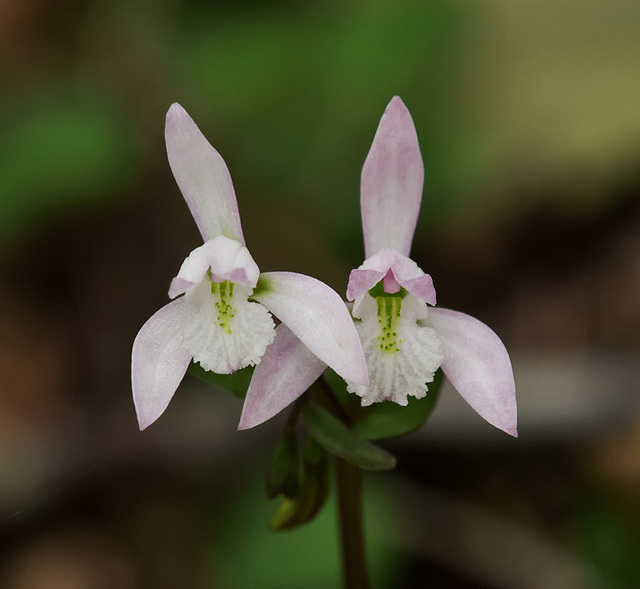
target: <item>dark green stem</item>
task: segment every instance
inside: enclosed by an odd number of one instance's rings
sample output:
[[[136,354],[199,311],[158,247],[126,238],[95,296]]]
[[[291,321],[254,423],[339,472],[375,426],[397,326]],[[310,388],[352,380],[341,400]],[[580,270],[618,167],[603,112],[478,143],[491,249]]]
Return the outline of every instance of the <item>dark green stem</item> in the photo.
[[[336,456],[337,487],[338,495],[338,511],[341,545],[341,551],[344,589],[368,589],[368,576],[364,540],[363,511],[363,498],[362,472],[359,468]]]
[[[336,467],[338,510],[338,522],[340,534],[341,555],[344,589],[368,589],[369,585],[364,536],[363,505],[363,489],[362,470],[358,467],[337,456],[335,458]],[[323,375],[317,382],[318,401],[335,416],[349,427],[351,419],[348,412],[340,403]]]

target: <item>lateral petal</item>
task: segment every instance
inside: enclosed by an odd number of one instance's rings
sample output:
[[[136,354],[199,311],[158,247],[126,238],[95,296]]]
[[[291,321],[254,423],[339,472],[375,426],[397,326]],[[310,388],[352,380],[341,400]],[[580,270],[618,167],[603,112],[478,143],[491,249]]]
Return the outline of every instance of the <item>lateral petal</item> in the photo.
[[[382,117],[363,167],[361,177],[361,208],[365,246],[365,257],[370,257],[383,248],[390,248],[408,257],[421,204],[424,176],[424,168],[414,123],[408,110],[400,98],[396,96],[391,100]]]
[[[261,274],[257,287],[252,297],[266,307],[275,315],[320,359],[346,380],[354,381],[360,384],[369,384],[365,358],[360,341],[351,317],[341,297],[330,287],[318,280],[304,275],[288,272],[270,272]]]
[[[181,332],[184,325],[186,307],[183,299],[179,299],[164,306],[151,317],[141,328],[134,341],[132,353],[132,385],[134,402],[140,429],[144,429],[154,422],[165,410],[183,378],[191,360],[191,355],[183,344]]]
[[[409,258],[396,252],[394,263],[391,269],[397,282],[410,293],[432,305],[436,305],[436,293],[431,276],[423,272],[414,261]]]
[[[477,319],[463,313],[441,308],[430,308],[425,324],[435,329],[443,345],[444,357],[441,367],[448,379],[472,408],[489,423],[517,438],[517,420],[515,384],[511,362],[507,350],[498,336],[488,327]]]
[[[245,399],[238,429],[243,430],[262,424],[276,415],[299,397],[313,384],[326,368],[326,364],[308,349],[283,322],[277,327],[274,341],[267,349],[261,361],[256,367]]]
[[[202,236],[205,242],[221,234],[245,244],[243,236],[237,202],[230,174],[222,156],[214,149],[182,106],[175,102],[166,113],[165,138],[168,157],[173,174]]]
[[[366,259],[360,267],[351,271],[347,288],[347,299],[351,301],[363,295],[381,281],[394,264],[395,252],[387,248],[382,249]]]
[[[359,268],[351,271],[347,291],[347,300],[356,300],[382,280],[386,281],[384,285],[385,292],[392,293],[398,291],[400,286],[431,305],[436,305],[436,293],[431,276],[423,272],[414,261],[399,252],[384,248],[364,261]]]
[[[184,261],[177,275],[172,281],[169,291],[169,297],[173,298],[200,284],[207,271],[211,269],[213,282],[221,282],[227,280],[253,288],[257,283],[259,275],[259,268],[245,246],[235,240],[219,235],[193,250]]]

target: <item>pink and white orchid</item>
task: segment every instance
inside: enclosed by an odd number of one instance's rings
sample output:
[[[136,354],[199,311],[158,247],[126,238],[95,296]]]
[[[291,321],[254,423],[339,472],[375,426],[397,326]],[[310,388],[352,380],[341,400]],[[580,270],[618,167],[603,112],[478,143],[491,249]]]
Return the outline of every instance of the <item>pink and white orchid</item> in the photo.
[[[223,158],[209,143],[185,110],[176,102],[167,112],[165,136],[169,162],[174,176],[204,240],[185,260],[170,286],[169,295],[174,300],[155,313],[140,330],[134,342],[132,354],[132,384],[134,401],[140,428],[145,429],[164,412],[182,379],[192,359],[208,370],[221,374],[228,374],[246,366],[264,363],[254,386],[261,388],[260,379],[269,379],[278,369],[280,354],[264,356],[276,334],[272,313],[283,322],[278,331],[294,333],[301,357],[311,356],[319,362],[330,366],[345,379],[364,385],[368,383],[367,367],[359,339],[348,311],[339,295],[324,283],[304,275],[287,272],[261,273],[245,245],[236,198],[230,175]],[[286,394],[297,397],[309,386],[299,379],[282,383]]]
[[[387,399],[406,406],[408,396],[424,397],[437,369],[441,368],[452,384],[475,411],[491,424],[517,437],[515,386],[511,364],[507,350],[497,335],[479,320],[462,313],[436,307],[436,294],[431,277],[425,273],[408,257],[416,226],[422,196],[424,169],[415,127],[409,111],[399,97],[393,97],[384,113],[363,167],[361,179],[361,206],[366,260],[359,268],[351,272],[346,297],[354,303],[352,311],[367,360],[370,385],[347,381],[349,391],[360,396],[364,406]]]

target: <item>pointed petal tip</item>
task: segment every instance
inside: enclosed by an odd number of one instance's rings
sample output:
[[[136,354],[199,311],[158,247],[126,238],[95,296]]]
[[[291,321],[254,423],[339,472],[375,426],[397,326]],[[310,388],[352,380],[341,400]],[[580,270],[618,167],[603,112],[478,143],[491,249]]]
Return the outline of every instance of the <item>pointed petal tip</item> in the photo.
[[[516,418],[514,415],[514,419],[511,426],[505,428],[503,431],[515,438],[518,438],[519,436]]]
[[[141,431],[143,431],[152,424],[155,420],[146,419],[140,415],[137,415],[137,419],[140,432]]]
[[[136,414],[139,430],[143,431],[155,422],[163,412],[154,411],[154,406],[144,402],[144,397],[138,394],[134,388],[133,397]]]
[[[134,390],[134,402],[136,413],[139,430],[143,431],[155,422],[164,412],[164,407],[161,411],[154,403],[149,403],[145,402],[145,399]]]
[[[265,421],[253,420],[243,411],[239,423],[237,427],[238,431],[242,431],[250,429],[259,425]]]
[[[170,106],[167,112],[166,117],[168,119],[187,114],[185,109],[177,102],[173,102]]]
[[[515,397],[515,387],[513,387],[509,393],[498,401],[497,404],[491,403],[486,405],[480,404],[472,405],[465,391],[458,391],[479,415],[491,425],[511,436],[515,438],[518,438],[517,421],[517,407]]]
[[[252,399],[247,403],[246,398],[238,425],[237,427],[238,431],[245,431],[256,427],[265,423],[274,417],[289,404],[282,403],[282,408],[279,403],[275,408],[271,403],[265,403],[264,397],[267,393],[259,390],[258,394],[263,393],[259,399]],[[252,392],[252,396],[255,396],[255,388]]]
[[[399,96],[395,95],[391,100],[388,105],[386,110],[392,109],[396,109],[405,111],[409,112],[406,106],[402,100]]]
[[[251,429],[263,423],[269,419],[269,417],[265,417],[260,411],[258,406],[257,408],[254,403],[247,403],[245,396],[245,401],[237,428],[240,431]]]
[[[487,419],[487,422],[503,432],[513,437],[514,438],[518,438],[517,424],[514,423],[504,424],[495,421],[491,421]]]
[[[165,141],[175,141],[178,135],[192,129],[193,126],[197,129],[196,124],[186,110],[178,102],[174,102],[170,106],[166,114],[165,121]]]

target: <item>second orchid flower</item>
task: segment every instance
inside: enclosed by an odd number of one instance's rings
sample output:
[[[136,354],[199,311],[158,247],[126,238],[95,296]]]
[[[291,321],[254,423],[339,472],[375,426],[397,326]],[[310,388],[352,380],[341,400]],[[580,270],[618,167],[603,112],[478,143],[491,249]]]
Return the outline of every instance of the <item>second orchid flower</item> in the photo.
[[[361,179],[361,207],[366,259],[360,267],[351,271],[346,297],[353,302],[352,313],[366,356],[370,382],[365,384],[346,378],[348,391],[362,397],[362,406],[387,400],[406,406],[409,396],[420,398],[425,396],[437,370],[441,368],[452,384],[475,411],[489,423],[511,435],[517,436],[515,385],[509,354],[499,337],[485,324],[466,314],[436,307],[436,294],[431,277],[423,272],[409,256],[422,198],[424,169],[417,136],[411,115],[399,97],[393,97],[384,113],[363,167]],[[295,334],[281,326],[274,342],[265,355],[281,358],[279,370],[266,373],[266,367],[255,370],[262,377],[250,386],[239,427],[248,428],[267,420],[297,398],[298,392],[311,385],[324,371],[325,365],[296,339]],[[294,381],[297,385],[287,390],[297,395],[288,395],[282,385]]]

